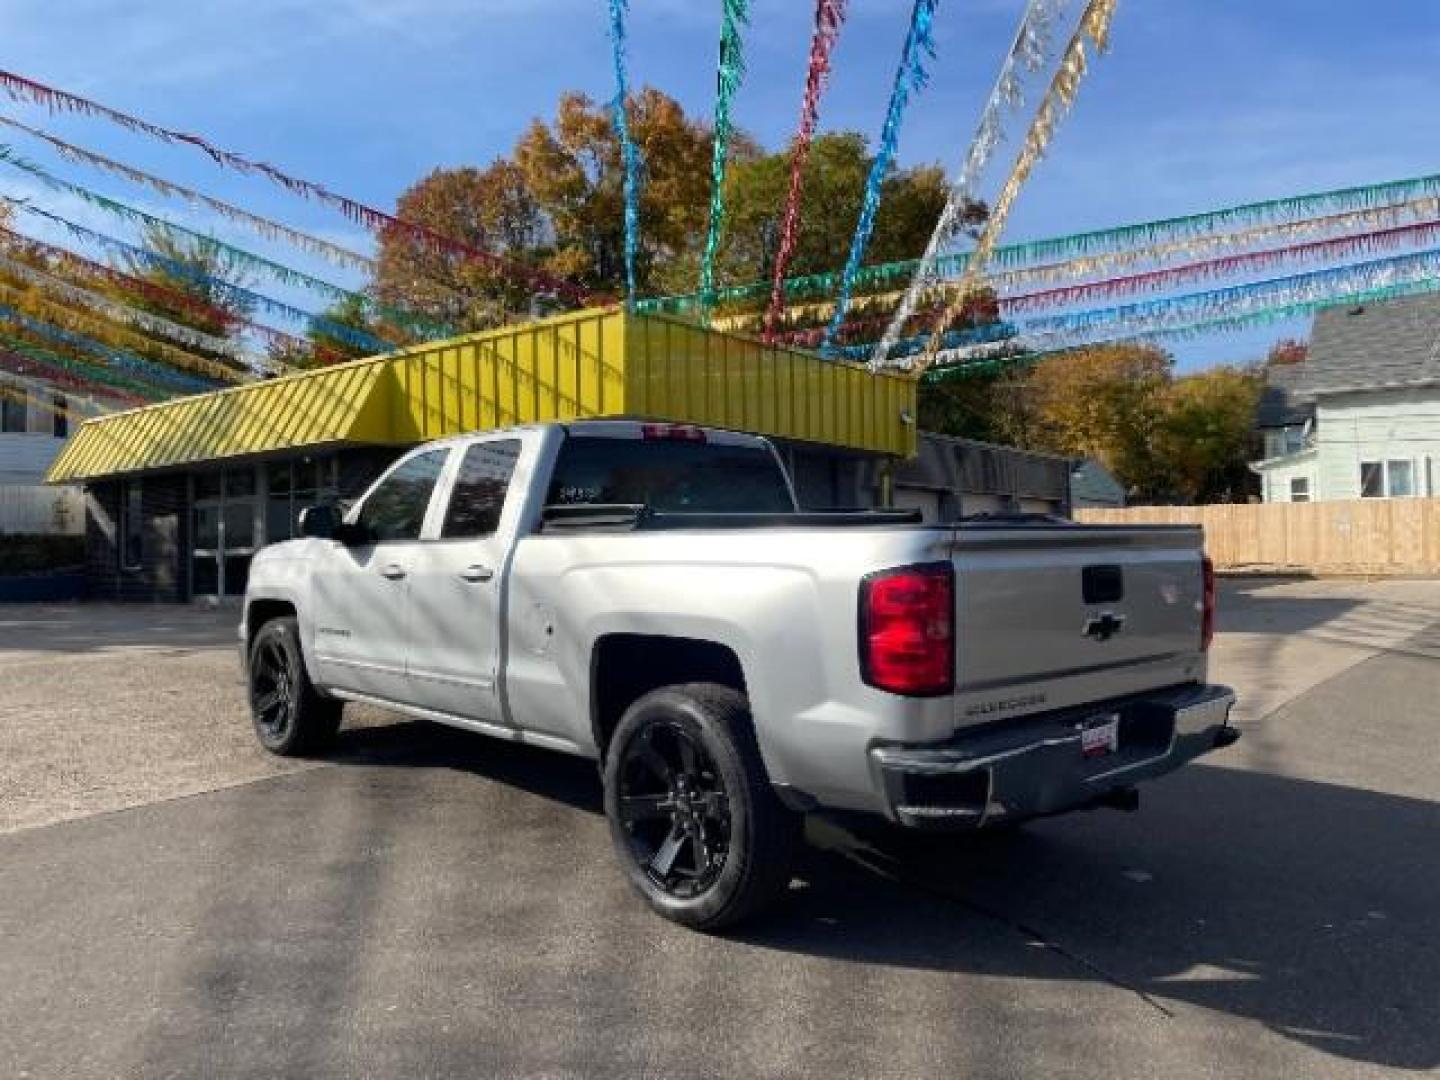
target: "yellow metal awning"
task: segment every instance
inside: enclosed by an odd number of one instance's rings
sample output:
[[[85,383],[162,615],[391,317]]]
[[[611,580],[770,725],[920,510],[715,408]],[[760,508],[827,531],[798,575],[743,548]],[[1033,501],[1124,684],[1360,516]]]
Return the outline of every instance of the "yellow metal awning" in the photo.
[[[716,426],[853,449],[905,456],[913,455],[916,382],[905,376],[871,374],[861,367],[824,362],[812,354],[764,345],[666,318],[603,308],[415,347],[401,352],[186,398],[85,421],[46,477],[50,483],[71,483],[240,456],[325,444],[405,445],[462,432],[537,422],[594,417],[642,416]]]

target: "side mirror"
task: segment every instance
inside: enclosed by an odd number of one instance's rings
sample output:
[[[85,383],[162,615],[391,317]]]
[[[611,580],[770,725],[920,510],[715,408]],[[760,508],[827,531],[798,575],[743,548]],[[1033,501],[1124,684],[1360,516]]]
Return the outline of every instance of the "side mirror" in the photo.
[[[335,538],[336,529],[342,522],[336,507],[331,504],[321,504],[301,510],[298,520],[299,535],[306,537],[328,539]]]

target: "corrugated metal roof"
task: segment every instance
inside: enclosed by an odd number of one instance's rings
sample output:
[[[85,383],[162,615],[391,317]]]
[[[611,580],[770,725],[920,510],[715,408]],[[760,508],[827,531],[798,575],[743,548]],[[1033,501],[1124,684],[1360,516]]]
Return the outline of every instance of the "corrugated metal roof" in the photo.
[[[334,443],[402,445],[473,430],[584,417],[645,416],[744,430],[809,442],[905,456],[915,453],[916,382],[901,375],[872,375],[861,367],[828,363],[809,353],[770,347],[662,317],[628,315],[617,308],[581,312],[422,346],[394,354],[163,403],[85,422],[52,468],[48,482],[77,482],[257,453]]]

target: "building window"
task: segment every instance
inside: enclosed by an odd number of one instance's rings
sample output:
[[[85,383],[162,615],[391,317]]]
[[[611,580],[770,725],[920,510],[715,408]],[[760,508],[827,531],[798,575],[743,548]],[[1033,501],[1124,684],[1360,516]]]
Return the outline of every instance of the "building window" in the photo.
[[[52,435],[57,438],[67,438],[69,433],[68,401],[63,394],[55,393],[52,398]]]
[[[303,510],[321,503],[334,501],[336,492],[336,460],[332,455],[270,462],[266,469],[267,491],[266,528],[265,543],[274,543],[284,541],[298,535],[298,517]]]
[[[1412,498],[1416,492],[1413,460],[1393,459],[1388,461],[1361,462],[1361,498]]]
[[[27,431],[26,393],[23,388],[9,384],[0,384],[0,432],[9,433],[23,433]]]
[[[143,566],[143,491],[141,481],[128,481],[123,485],[121,509],[121,569],[138,570]]]
[[[1290,482],[1290,502],[1310,502],[1310,482],[1308,477],[1291,477]]]

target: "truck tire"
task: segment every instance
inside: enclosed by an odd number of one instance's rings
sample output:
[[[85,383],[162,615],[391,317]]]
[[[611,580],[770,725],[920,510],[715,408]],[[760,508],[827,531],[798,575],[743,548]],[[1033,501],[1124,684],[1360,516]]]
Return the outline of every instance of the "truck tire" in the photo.
[[[787,889],[803,823],[801,816],[783,805],[770,785],[756,741],[747,700],[740,692],[718,684],[696,683],[659,688],[635,701],[623,716],[609,744],[604,766],[605,808],[617,854],[631,882],[656,912],[677,923],[707,931],[730,926],[771,902]]]
[[[321,696],[311,682],[306,670],[300,644],[297,620],[293,617],[278,617],[263,624],[254,636],[248,656],[247,678],[252,719],[257,737],[264,748],[280,756],[301,756],[318,752],[333,741],[341,723],[343,702]]]

